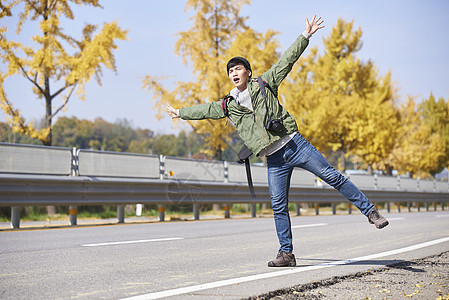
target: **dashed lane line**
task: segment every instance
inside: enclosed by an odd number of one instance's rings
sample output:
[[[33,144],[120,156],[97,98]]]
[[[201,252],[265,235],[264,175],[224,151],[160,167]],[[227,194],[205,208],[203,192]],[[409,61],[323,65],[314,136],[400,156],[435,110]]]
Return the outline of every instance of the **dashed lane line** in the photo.
[[[300,228],[316,227],[319,226],[325,226],[330,224],[327,223],[318,223],[314,224],[310,224],[298,225],[290,227],[293,229]]]
[[[449,214],[440,214],[435,216],[437,217],[435,218],[448,218],[449,216]]]
[[[80,246],[85,247],[89,247],[108,246],[113,245],[132,244],[143,243],[154,242],[169,241],[178,240],[182,240],[185,238],[178,237],[175,237],[171,238],[161,238],[157,239],[137,240],[123,241],[111,242],[99,243],[87,244],[83,244]]]
[[[146,240],[137,240],[123,241],[109,242],[99,243],[83,244],[80,246],[85,247],[89,247],[108,246],[114,245],[131,244],[143,243],[154,242],[166,241],[181,240],[185,238],[180,237],[174,237],[172,238],[148,239]],[[292,228],[303,228],[321,226],[330,225],[327,223],[317,223],[315,224],[308,224],[302,225],[292,226]]]
[[[404,217],[397,217],[395,218],[386,218],[390,221],[397,221],[406,220],[406,218]]]

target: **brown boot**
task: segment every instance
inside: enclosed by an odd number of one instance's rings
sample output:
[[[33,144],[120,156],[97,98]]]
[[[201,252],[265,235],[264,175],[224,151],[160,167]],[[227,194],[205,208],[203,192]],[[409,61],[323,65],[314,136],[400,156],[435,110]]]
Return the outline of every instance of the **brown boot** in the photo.
[[[276,259],[272,260],[273,261],[268,262],[268,266],[271,267],[292,267],[296,266],[296,260],[294,254],[290,253],[286,253],[282,251],[280,251],[277,255]]]
[[[374,209],[370,210],[372,211],[368,214],[367,218],[368,216],[369,223],[374,224],[375,224],[376,228],[381,229],[385,227],[389,224],[389,222],[386,218],[379,214],[379,213],[375,207]]]

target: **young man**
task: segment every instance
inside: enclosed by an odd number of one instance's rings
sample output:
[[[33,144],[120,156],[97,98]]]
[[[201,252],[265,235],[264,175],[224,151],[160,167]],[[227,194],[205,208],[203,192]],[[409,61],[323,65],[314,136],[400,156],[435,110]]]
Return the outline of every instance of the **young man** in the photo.
[[[235,57],[230,60],[227,65],[228,76],[235,87],[228,96],[215,102],[177,109],[167,103],[167,112],[174,118],[181,118],[185,120],[214,119],[229,117],[235,125],[237,131],[247,147],[257,156],[267,156],[268,182],[274,216],[276,230],[280,244],[280,248],[276,258],[268,263],[268,267],[275,267],[296,266],[296,261],[293,250],[291,226],[288,208],[288,195],[290,184],[290,180],[294,167],[300,167],[311,172],[336,189],[350,201],[367,217],[368,221],[380,229],[388,225],[388,221],[378,213],[374,206],[360,190],[351,182],[334,169],[318,151],[299,133],[295,119],[282,107],[277,99],[278,87],[291,70],[293,66],[308,45],[310,37],[319,29],[323,28],[321,19],[314,16],[311,22],[306,18],[306,29],[269,70],[260,76],[268,84],[266,95],[262,95],[259,82],[251,78],[252,72],[250,64],[245,58]],[[275,127],[268,125],[276,119],[280,121]]]

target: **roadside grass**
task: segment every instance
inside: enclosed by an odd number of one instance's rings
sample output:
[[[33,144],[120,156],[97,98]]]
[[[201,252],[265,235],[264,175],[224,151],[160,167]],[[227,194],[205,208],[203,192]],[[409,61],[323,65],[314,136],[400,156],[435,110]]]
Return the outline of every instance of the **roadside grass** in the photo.
[[[68,206],[57,207],[57,214],[48,215],[45,207],[23,207],[21,211],[21,221],[58,221],[67,220],[69,216],[69,210]],[[117,217],[117,205],[105,205],[103,206],[82,206],[78,207],[77,219],[112,219]],[[193,204],[181,204],[166,205],[165,212],[165,218],[168,220],[185,220],[193,217]],[[328,203],[311,203],[303,202],[299,204],[299,212],[301,216],[324,215],[328,215],[333,213],[333,207]],[[213,206],[210,204],[200,204],[200,215],[206,215],[220,217],[225,215],[225,211],[226,205],[221,204]],[[251,204],[244,203],[240,203],[229,205],[231,216],[240,216],[251,215]],[[358,209],[347,201],[343,201],[335,206],[335,213],[338,214],[359,213]],[[145,218],[158,218],[158,206],[154,204],[149,205],[143,205],[140,217]],[[256,216],[272,216],[273,212],[269,203],[256,203]],[[136,205],[125,205],[125,218],[129,218],[136,217]],[[405,212],[409,210],[405,202],[397,205],[397,203],[390,203],[390,212],[397,212],[399,207],[401,211]],[[0,216],[0,222],[9,222],[11,221],[9,208],[3,208],[3,212]],[[424,205],[416,203],[411,208],[411,212],[420,211],[425,211]],[[295,203],[289,203],[290,216],[295,216],[297,213],[297,208]],[[386,210],[386,204],[380,203],[375,206],[381,210]],[[429,210],[441,210],[441,207],[430,206]]]
[[[67,206],[56,207],[58,213],[50,215],[47,212],[46,207],[24,207],[21,211],[21,221],[55,221],[66,220],[69,216],[69,210]],[[117,217],[117,205],[105,205],[103,206],[82,206],[78,207],[77,219],[112,219]],[[193,215],[193,204],[172,204],[166,205],[165,214],[165,218],[169,220],[179,220],[191,218]],[[328,215],[333,213],[332,206],[328,203],[299,203],[300,208],[299,211],[301,216],[309,216],[319,214]],[[209,204],[200,204],[200,215],[207,215],[219,217],[224,216],[226,206],[221,204],[213,206]],[[243,216],[251,214],[251,204],[245,203],[230,204],[230,216]],[[145,218],[158,218],[158,206],[154,204],[149,205],[143,205],[140,217]],[[256,216],[272,216],[273,212],[269,203],[256,203]],[[335,214],[349,214],[349,202],[342,202],[335,206]],[[136,205],[125,205],[125,218],[136,217]],[[11,222],[10,213],[4,212],[0,217],[0,222]],[[297,208],[295,203],[289,203],[290,216],[295,216],[297,212]],[[397,205],[392,203],[389,209],[393,212],[397,211]],[[360,213],[352,204],[351,209],[351,213]],[[378,209],[385,209],[384,204],[377,205]],[[401,210],[406,211],[407,207],[401,204]],[[417,212],[417,205],[412,209]]]

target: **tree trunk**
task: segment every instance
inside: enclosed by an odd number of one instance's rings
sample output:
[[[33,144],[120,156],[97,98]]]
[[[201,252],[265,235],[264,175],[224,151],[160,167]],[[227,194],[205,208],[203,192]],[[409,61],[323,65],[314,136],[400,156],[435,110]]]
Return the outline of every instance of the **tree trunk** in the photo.
[[[214,156],[214,160],[220,161],[222,158],[222,150],[220,148],[216,148],[215,154]]]
[[[344,171],[346,170],[345,153],[342,150],[340,153],[340,160],[341,170]]]
[[[44,94],[46,105],[46,111],[44,123],[45,128],[49,128],[50,130],[48,135],[44,142],[43,142],[45,146],[52,146],[52,127],[51,129],[52,123],[52,98],[50,94],[50,86],[49,79],[46,75],[45,82],[45,89]]]
[[[45,93],[46,109],[46,113],[44,123],[45,128],[49,128],[50,130],[48,135],[44,141],[43,144],[46,146],[52,146],[52,127],[51,129],[52,123],[52,100],[50,96],[50,92],[49,81],[48,77],[46,77],[45,82]],[[47,214],[50,216],[55,215],[57,212],[56,206],[47,206]]]

